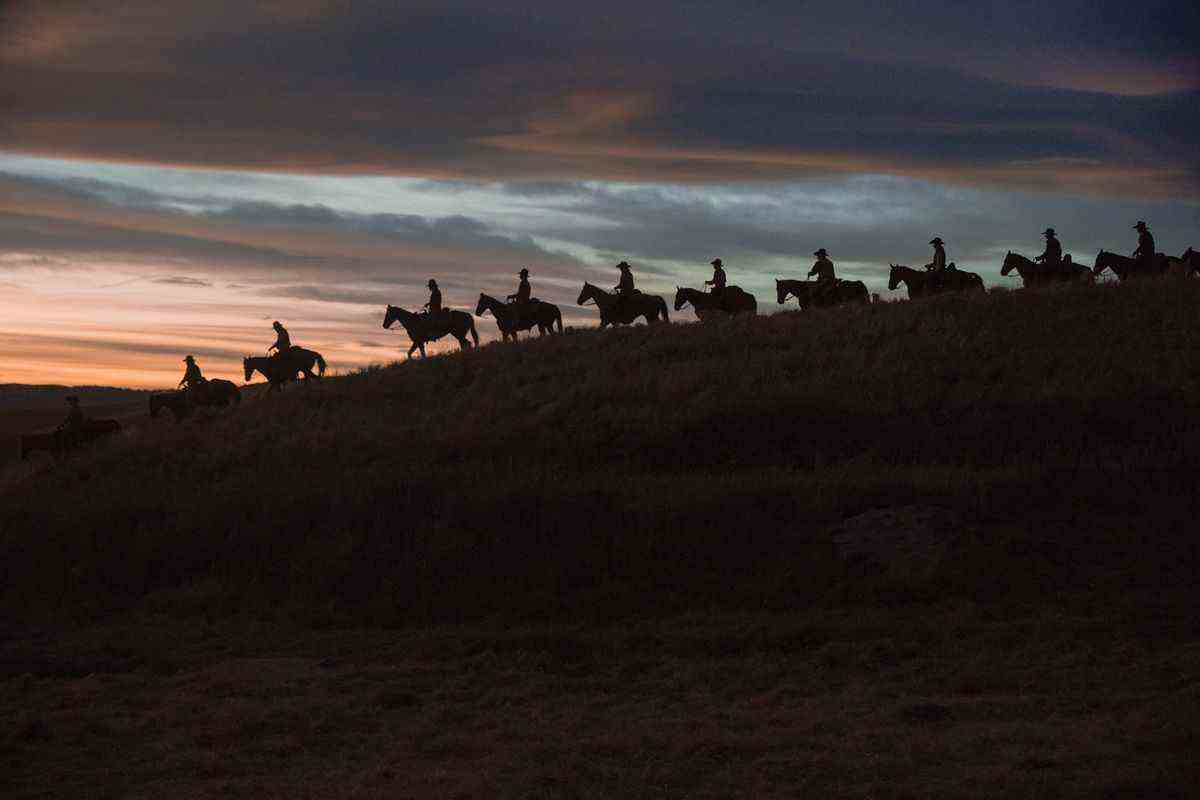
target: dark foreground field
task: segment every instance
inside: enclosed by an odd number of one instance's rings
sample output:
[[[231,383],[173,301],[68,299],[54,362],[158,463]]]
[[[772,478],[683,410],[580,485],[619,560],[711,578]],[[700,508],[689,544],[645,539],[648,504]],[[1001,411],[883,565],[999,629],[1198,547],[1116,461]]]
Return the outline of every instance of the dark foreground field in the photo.
[[[1196,521],[1200,433],[1200,286],[1151,283],[1080,291],[1012,294],[668,328],[584,333],[366,372],[246,405],[228,418],[147,429],[65,463],[12,467],[0,479],[0,715],[0,794],[8,796],[378,796],[495,797],[864,796],[1189,797],[1200,782],[1200,631]]]

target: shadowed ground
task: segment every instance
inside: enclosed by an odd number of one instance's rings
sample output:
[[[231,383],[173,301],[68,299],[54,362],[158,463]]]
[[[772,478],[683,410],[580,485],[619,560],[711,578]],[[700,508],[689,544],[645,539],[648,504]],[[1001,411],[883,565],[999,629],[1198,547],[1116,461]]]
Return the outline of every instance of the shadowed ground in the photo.
[[[1194,519],[1200,444],[1200,354],[1195,347],[1200,286],[1151,282],[1140,285],[993,294],[669,327],[578,333],[378,369],[252,404],[203,425],[146,429],[53,470],[11,467],[0,482],[0,569],[5,637],[0,653],[1,791],[20,797],[101,787],[113,795],[378,796],[965,796],[1185,796],[1198,777],[1192,754],[1200,731]]]

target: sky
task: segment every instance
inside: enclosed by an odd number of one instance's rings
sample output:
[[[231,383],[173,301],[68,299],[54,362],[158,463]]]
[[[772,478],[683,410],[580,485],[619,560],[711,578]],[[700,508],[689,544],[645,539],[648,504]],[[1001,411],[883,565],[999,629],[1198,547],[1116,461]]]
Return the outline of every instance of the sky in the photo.
[[[758,295],[761,310],[776,309],[773,280],[806,275],[817,247],[828,248],[841,277],[862,279],[885,299],[888,263],[924,264],[934,234],[946,239],[949,258],[995,285],[1018,285],[998,272],[1005,251],[1040,252],[1042,229],[1052,225],[1076,260],[1089,264],[1101,248],[1128,253],[1136,244],[1133,222],[1148,220],[1162,251],[1177,255],[1200,240],[1200,6],[1192,2],[907,2],[764,0],[674,2],[614,0],[588,8],[546,0],[507,3],[314,0],[180,2],[176,0],[8,0],[0,5],[0,381],[162,387],[180,379],[184,354],[194,353],[208,375],[241,380],[240,359],[270,346],[275,318],[340,372],[401,357],[410,344],[403,332],[381,329],[385,304],[420,308],[430,276],[439,280],[447,305],[472,310],[481,291],[501,297],[515,290],[517,270],[530,268],[535,295],[561,305],[566,325],[595,325],[596,309],[574,305],[582,281],[615,285],[617,261],[630,261],[640,288],[665,294],[711,277],[710,259],[722,257],[732,282]],[[485,339],[497,335],[490,317],[476,321]]]

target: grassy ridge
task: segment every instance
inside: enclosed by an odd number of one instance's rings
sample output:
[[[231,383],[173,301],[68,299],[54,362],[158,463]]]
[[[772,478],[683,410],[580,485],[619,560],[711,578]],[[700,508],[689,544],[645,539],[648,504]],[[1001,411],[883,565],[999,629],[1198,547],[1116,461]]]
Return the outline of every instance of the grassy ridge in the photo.
[[[1021,292],[683,326],[588,332],[375,369],[260,402],[206,424],[148,429],[55,469],[10,469],[0,487],[0,604],[12,614],[85,613],[142,604],[229,610],[282,607],[364,621],[463,619],[497,614],[607,617],[654,609],[791,607],[845,596],[848,578],[823,532],[832,522],[872,508],[925,502],[955,509],[984,532],[964,561],[978,566],[937,589],[990,595],[1113,584],[1168,588],[1194,579],[1195,553],[1190,531],[1200,453],[1199,285],[1149,282],[1139,285],[1032,293]]]

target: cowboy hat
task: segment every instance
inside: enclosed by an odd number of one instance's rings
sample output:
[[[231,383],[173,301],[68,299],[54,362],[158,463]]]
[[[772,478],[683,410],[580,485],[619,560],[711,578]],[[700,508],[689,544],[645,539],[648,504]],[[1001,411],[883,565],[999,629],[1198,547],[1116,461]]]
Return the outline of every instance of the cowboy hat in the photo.
[[[631,265],[624,261],[623,261],[616,265],[616,268],[626,270],[631,269]]]
[[[723,261],[719,258],[717,258],[710,262],[712,266],[723,266]]]
[[[1056,232],[1054,228],[1050,227],[1048,227],[1043,233],[1043,235],[1056,235]]]
[[[943,240],[939,237],[935,237],[929,241],[930,244],[944,244]]]
[[[820,248],[812,254],[815,256],[827,256],[828,254],[825,248]]]
[[[1134,229],[1138,229],[1145,228],[1147,224],[1143,221],[1139,221],[1135,224]]]
[[[529,275],[529,270],[526,268],[522,268],[518,274],[520,275],[518,276],[525,276]]]
[[[189,362],[194,361],[194,356],[192,355],[188,355],[182,360],[185,362]]]

